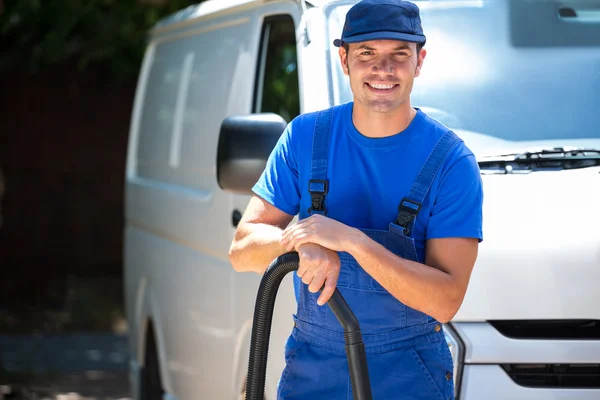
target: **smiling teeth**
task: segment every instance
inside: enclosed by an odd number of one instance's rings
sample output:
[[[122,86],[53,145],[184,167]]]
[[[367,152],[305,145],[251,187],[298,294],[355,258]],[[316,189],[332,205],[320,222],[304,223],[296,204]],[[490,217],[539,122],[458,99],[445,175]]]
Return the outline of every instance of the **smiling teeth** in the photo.
[[[376,89],[390,89],[395,86],[394,85],[376,84],[370,84],[370,86]]]

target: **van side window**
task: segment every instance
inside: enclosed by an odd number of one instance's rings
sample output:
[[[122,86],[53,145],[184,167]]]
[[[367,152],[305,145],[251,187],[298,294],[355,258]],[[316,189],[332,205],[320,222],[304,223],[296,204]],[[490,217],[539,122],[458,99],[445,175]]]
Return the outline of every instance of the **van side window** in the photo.
[[[280,16],[267,18],[263,27],[259,59],[258,76],[255,94],[255,112],[272,112],[278,114],[284,119],[289,122],[300,113],[299,102],[299,90],[297,66],[297,57],[295,33],[295,28],[293,20],[290,16]]]
[[[185,28],[181,34],[164,33],[154,37],[147,53],[147,78],[143,84],[143,100],[138,122],[138,132],[134,174],[151,182],[195,190],[211,190],[214,186],[213,162],[221,123],[228,113],[240,114],[249,111],[253,88],[247,77],[249,53],[236,51],[237,47],[246,48],[250,45],[255,26],[243,19],[239,19],[232,25],[210,23],[205,30],[194,27]],[[235,101],[243,96],[245,101]]]

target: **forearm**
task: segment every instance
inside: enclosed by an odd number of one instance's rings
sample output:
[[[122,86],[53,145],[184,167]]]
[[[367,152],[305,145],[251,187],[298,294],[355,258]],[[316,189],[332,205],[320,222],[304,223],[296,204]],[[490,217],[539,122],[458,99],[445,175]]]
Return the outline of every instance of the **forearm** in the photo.
[[[234,269],[239,272],[246,272],[250,271],[262,274],[273,260],[285,252],[285,248],[279,244],[282,231],[279,227],[266,224],[254,223],[246,223],[239,226],[234,240],[231,245],[229,252],[230,260]]]
[[[461,290],[452,275],[433,267],[396,256],[378,243],[370,239],[360,232],[349,247],[348,251],[364,269],[370,275],[395,297],[406,305],[433,317],[441,322],[446,322],[452,318],[458,309],[462,300]]]

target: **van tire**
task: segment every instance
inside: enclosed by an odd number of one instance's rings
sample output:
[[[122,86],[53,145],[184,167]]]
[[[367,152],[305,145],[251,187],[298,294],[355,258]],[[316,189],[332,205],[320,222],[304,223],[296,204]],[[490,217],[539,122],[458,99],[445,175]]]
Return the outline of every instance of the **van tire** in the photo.
[[[144,365],[141,370],[141,379],[140,396],[141,400],[162,400],[164,392],[160,376],[160,368],[154,332],[152,325],[149,325],[148,332],[146,340]]]

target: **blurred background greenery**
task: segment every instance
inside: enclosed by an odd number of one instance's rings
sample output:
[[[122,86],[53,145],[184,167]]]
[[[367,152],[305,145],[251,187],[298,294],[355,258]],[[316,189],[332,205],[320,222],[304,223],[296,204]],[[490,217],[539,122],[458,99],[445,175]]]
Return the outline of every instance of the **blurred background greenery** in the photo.
[[[4,183],[0,206],[3,222],[0,228],[0,333],[23,333],[73,330],[77,331],[110,330],[123,319],[122,294],[122,274],[123,180],[129,123],[137,79],[149,28],[163,17],[201,2],[186,0],[22,0],[10,1],[0,0],[0,170]]]
[[[123,307],[122,244],[125,161],[130,120],[138,74],[149,28],[161,18],[203,1],[176,0],[0,0],[0,175],[3,179],[0,194],[0,367],[0,386],[13,379],[41,382],[45,379],[26,370],[16,374],[5,369],[3,363],[7,358],[26,366],[40,363],[40,352],[15,353],[16,344],[23,349],[37,348],[43,339],[63,335],[68,343],[72,335],[101,334],[110,348],[122,346],[127,329]],[[119,336],[112,343],[109,335]],[[111,386],[100,380],[100,387]],[[126,374],[118,378],[126,383]]]
[[[56,0],[50,1],[34,0],[4,1],[0,16],[0,70],[5,71],[25,70],[34,74],[50,66],[73,61],[79,71],[83,71],[90,65],[102,66],[107,78],[120,82],[136,77],[143,53],[147,29],[164,16],[202,1],[176,0]]]

